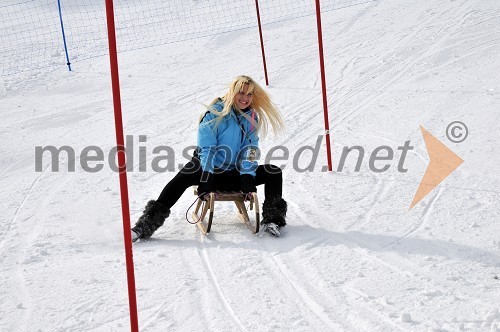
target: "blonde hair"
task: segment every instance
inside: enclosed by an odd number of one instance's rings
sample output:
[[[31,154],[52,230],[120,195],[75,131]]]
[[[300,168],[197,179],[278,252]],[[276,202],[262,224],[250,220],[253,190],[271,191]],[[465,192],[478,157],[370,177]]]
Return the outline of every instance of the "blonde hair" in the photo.
[[[249,76],[240,75],[230,83],[228,92],[221,98],[224,104],[223,110],[218,111],[213,107],[219,100],[219,98],[214,99],[209,105],[208,107],[211,112],[217,115],[215,127],[219,125],[224,116],[228,115],[231,111],[233,109],[243,115],[252,125],[257,131],[258,135],[266,136],[270,125],[272,127],[274,134],[276,134],[284,130],[284,121],[280,113],[276,107],[272,102],[270,97],[264,89]],[[258,122],[238,108],[235,103],[235,98],[236,94],[244,90],[245,84],[248,84],[248,88],[247,93],[252,93],[253,95],[252,101],[249,107],[256,113],[259,120]]]

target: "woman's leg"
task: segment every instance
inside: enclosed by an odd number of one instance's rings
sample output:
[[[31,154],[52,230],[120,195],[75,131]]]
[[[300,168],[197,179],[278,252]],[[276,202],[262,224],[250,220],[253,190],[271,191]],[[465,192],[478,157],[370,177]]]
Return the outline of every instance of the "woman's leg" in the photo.
[[[193,158],[190,162],[189,161],[169,183],[165,186],[157,200],[169,210],[178,200],[181,197],[185,190],[191,186],[199,184],[201,178],[202,170],[198,158]]]
[[[282,172],[280,168],[274,165],[270,164],[266,164],[264,165],[259,165],[256,171],[256,175],[255,182],[256,186],[264,184],[265,199],[282,198]]]
[[[282,197],[282,172],[279,167],[269,164],[267,164],[258,166],[256,173],[256,185],[264,184],[265,198],[262,208],[262,214],[263,218],[261,223],[265,226],[263,229],[275,236],[280,236],[280,227],[283,227],[287,224],[285,219],[287,210],[287,203]]]
[[[140,238],[150,238],[156,230],[163,225],[165,219],[170,215],[170,209],[177,201],[188,187],[199,183],[201,176],[201,169],[199,166],[199,161],[195,158],[194,158],[184,166],[179,172],[164,188],[158,199],[156,201],[152,200],[148,202],[141,216],[132,229],[132,239],[135,241]]]

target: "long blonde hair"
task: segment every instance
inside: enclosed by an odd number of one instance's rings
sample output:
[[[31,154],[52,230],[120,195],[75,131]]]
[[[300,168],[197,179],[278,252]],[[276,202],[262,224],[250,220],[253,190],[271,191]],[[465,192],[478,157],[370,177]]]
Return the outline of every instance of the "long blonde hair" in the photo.
[[[233,109],[237,111],[247,119],[257,131],[259,135],[265,137],[271,124],[274,134],[281,132],[284,128],[284,121],[280,113],[265,90],[249,76],[240,75],[230,83],[228,92],[221,98],[224,104],[223,109],[219,112],[213,107],[219,100],[219,98],[214,99],[209,105],[208,107],[211,112],[217,115],[215,128],[219,125],[224,116],[228,115]],[[238,108],[235,104],[235,97],[238,92],[243,92],[246,83],[248,87],[247,93],[252,93],[253,96],[250,108],[256,112],[259,120],[257,123],[254,119],[240,110]]]

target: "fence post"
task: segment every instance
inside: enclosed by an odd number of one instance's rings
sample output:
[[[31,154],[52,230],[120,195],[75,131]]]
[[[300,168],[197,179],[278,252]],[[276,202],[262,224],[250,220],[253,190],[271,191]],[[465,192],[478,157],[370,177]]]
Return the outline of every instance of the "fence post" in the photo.
[[[260,16],[260,12],[259,7],[258,0],[255,0],[256,9],[257,15],[258,24],[260,40],[262,57],[263,61],[264,72],[265,76],[266,86],[270,85],[269,84],[267,70],[265,55],[264,45],[263,40],[261,23]]]
[[[328,116],[328,109],[326,89],[326,82],[324,64],[323,46],[322,39],[321,14],[320,5],[319,0],[316,0],[316,13],[317,21],[318,37],[318,41],[320,61],[320,66],[322,86],[322,92],[324,113],[325,131],[328,165],[328,170],[332,172],[332,162],[331,157],[329,121]]]
[[[67,46],[65,33],[62,15],[62,12],[60,0],[58,0],[58,7],[60,22],[62,33],[63,40],[65,52],[66,56],[67,64],[69,71],[71,71],[71,64],[69,58]]]
[[[114,17],[113,0],[106,0],[106,7],[107,25],[112,86],[117,150],[119,169],[119,174],[121,198],[124,238],[126,261],[129,302],[131,332],[138,332],[138,321],[135,282],[131,234],[129,205],[127,179],[123,127],[119,80],[118,63],[117,52]]]

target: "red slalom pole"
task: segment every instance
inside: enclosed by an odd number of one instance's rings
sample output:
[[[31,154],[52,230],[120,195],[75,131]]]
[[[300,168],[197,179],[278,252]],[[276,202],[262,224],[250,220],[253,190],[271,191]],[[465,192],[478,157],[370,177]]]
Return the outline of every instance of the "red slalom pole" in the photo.
[[[326,81],[324,65],[323,45],[322,40],[321,14],[321,13],[319,0],[316,0],[316,15],[317,19],[318,39],[319,50],[320,62],[321,78],[322,84],[322,92],[324,113],[325,131],[327,152],[328,166],[328,170],[332,172],[332,164],[331,155],[329,126],[328,111],[327,97],[326,90]]]
[[[115,29],[113,0],[106,0],[106,12],[108,29],[108,37],[112,87],[115,124],[120,185],[122,212],[125,248],[128,288],[131,332],[138,332],[138,321],[135,282],[133,258],[130,218],[127,179],[122,116],[120,91],[119,80],[117,51]]]
[[[258,0],[255,0],[257,16],[259,32],[261,48],[262,57],[263,61],[264,72],[265,76],[266,86],[270,85],[269,84],[267,70],[265,54],[263,39],[261,23],[260,16],[260,12],[259,7]]]

